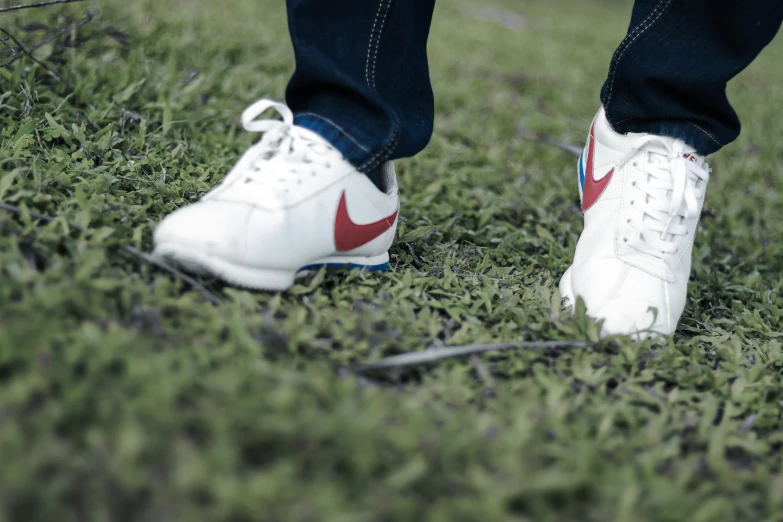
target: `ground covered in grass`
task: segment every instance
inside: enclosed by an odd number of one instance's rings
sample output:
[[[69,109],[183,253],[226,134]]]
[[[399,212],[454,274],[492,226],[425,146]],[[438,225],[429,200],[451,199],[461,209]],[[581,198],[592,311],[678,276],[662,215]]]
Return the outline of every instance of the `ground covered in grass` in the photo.
[[[254,294],[204,282],[222,305],[209,304],[204,293],[128,252],[127,246],[149,251],[153,226],[168,213],[213,187],[254,137],[241,132],[237,117],[245,105],[263,95],[280,97],[293,65],[282,2],[271,0],[211,2],[107,0],[95,22],[71,32],[75,48],[41,47],[73,91],[28,59],[0,71],[0,202],[22,208],[21,216],[0,210],[0,521],[459,521],[783,521],[781,385],[783,150],[780,146],[783,45],[776,43],[730,87],[746,127],[739,141],[712,159],[715,175],[698,239],[690,302],[678,333],[663,346],[616,339],[585,349],[509,352],[357,377],[341,367],[429,347],[503,341],[595,339],[596,326],[582,316],[572,319],[561,310],[555,284],[569,263],[581,226],[573,155],[530,137],[543,134],[582,146],[612,51],[624,34],[631,8],[626,1],[548,0],[441,1],[430,46],[437,105],[436,135],[425,154],[399,163],[404,203],[389,275],[317,273],[284,295]],[[63,24],[81,17],[84,5],[0,15],[0,25]],[[33,212],[57,218],[45,224]]]

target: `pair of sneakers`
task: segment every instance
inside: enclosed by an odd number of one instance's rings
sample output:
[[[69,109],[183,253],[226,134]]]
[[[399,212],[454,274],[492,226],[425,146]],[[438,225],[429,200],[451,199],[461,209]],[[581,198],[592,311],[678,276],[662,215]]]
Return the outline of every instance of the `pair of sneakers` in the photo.
[[[280,103],[261,99],[241,115],[245,130],[264,134],[259,142],[248,150],[220,184],[198,202],[182,208],[165,218],[154,233],[155,256],[193,272],[218,278],[233,285],[251,289],[281,291],[293,285],[296,278],[314,266],[365,267],[372,270],[388,270],[389,250],[395,235],[401,205],[393,163],[384,163],[372,177],[382,180],[379,187],[345,160],[340,152],[319,135],[294,124],[292,111]],[[578,166],[579,188],[586,225],[577,245],[574,261],[560,281],[560,291],[566,305],[572,307],[581,296],[589,316],[602,321],[601,335],[629,335],[639,338],[673,334],[685,306],[694,237],[710,173],[706,161],[680,139],[646,134],[618,134],[612,130],[602,108],[595,118]],[[282,115],[282,121],[258,118],[270,108]]]

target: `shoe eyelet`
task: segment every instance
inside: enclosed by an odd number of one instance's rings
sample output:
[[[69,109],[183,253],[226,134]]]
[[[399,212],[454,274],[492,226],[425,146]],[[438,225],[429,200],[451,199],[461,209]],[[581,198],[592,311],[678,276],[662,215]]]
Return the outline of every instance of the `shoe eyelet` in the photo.
[[[636,167],[638,166],[638,162],[633,162],[633,166]]]
[[[636,181],[632,181],[631,184],[631,186],[636,186]]]
[[[626,223],[630,224],[631,223],[631,219],[629,217],[626,221]]]
[[[624,239],[623,237],[623,242],[626,243],[628,242],[628,238],[626,236]]]
[[[633,200],[632,201],[631,199],[630,204],[632,207],[635,203],[635,201]]]

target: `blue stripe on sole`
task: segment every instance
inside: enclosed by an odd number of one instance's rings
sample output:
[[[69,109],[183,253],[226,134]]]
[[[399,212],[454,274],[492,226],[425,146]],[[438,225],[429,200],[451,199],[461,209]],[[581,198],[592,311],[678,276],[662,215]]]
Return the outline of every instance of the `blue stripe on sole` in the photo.
[[[390,265],[389,262],[377,265],[366,265],[338,263],[328,263],[308,265],[299,269],[299,272],[310,270],[318,270],[323,267],[339,269],[349,271],[355,269],[364,269],[371,272],[386,272],[390,270]]]

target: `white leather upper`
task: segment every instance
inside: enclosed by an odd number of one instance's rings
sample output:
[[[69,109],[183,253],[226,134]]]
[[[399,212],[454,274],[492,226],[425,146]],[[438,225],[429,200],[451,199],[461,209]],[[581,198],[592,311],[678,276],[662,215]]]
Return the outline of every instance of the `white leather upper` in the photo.
[[[395,183],[387,194],[382,192],[366,177],[343,158],[342,154],[316,133],[294,125],[291,114],[285,106],[266,101],[251,107],[243,116],[246,128],[264,133],[260,142],[249,149],[221,183],[200,201],[182,208],[165,218],[155,232],[155,244],[176,243],[239,265],[272,269],[295,270],[317,260],[338,253],[335,243],[335,221],[339,204],[344,195],[348,213],[352,222],[358,225],[372,223],[389,217],[399,210],[399,194]],[[350,252],[338,252],[344,256],[373,256],[387,251],[393,240],[397,224],[395,219],[394,225],[379,237]],[[255,120],[267,108],[273,108],[282,113],[285,121]]]
[[[704,190],[710,169],[694,150],[675,138],[635,134],[622,135],[612,131],[602,108],[594,122],[594,142],[593,158],[588,158],[587,147],[581,159],[584,171],[586,161],[593,161],[593,178],[600,180],[613,170],[611,179],[599,198],[584,214],[584,230],[578,242],[573,265],[566,276],[571,278],[562,288],[570,288],[574,297],[583,297],[588,315],[604,321],[603,334],[630,334],[645,330],[666,334],[673,333],[685,306],[694,237],[703,202]]]

